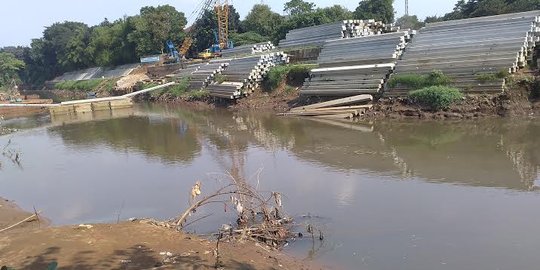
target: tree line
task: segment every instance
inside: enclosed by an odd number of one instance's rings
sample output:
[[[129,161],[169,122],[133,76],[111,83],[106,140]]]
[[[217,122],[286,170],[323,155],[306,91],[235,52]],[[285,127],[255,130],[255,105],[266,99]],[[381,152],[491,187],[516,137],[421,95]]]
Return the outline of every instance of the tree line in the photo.
[[[166,41],[171,40],[179,47],[187,34],[185,30],[187,20],[184,13],[169,5],[154,7],[143,7],[137,15],[124,17],[111,22],[107,18],[98,25],[90,26],[83,23],[67,21],[56,23],[45,28],[42,37],[33,39],[29,47],[5,47],[0,49],[0,88],[5,87],[13,81],[28,87],[38,87],[46,81],[66,72],[97,66],[113,66],[137,62],[141,56],[163,53]],[[417,29],[430,22],[476,17],[540,9],[540,0],[459,0],[452,11],[442,16],[431,16],[421,21],[414,15],[394,19],[393,0],[362,0],[354,11],[339,5],[321,8],[317,7],[314,3],[302,0],[290,0],[284,4],[282,15],[272,10],[267,4],[256,4],[242,21],[234,6],[230,6],[229,30],[230,36],[236,46],[271,40],[275,43],[284,38],[287,32],[293,29],[329,23],[347,19],[374,19],[389,23],[394,22],[404,28]],[[190,52],[194,53],[206,49],[214,42],[214,31],[218,29],[214,10],[207,10],[195,24],[190,34],[195,39]]]

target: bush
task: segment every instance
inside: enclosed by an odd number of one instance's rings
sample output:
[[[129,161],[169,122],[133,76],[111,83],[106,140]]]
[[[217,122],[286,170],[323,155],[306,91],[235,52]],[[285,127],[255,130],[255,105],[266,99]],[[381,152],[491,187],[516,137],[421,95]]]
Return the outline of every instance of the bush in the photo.
[[[441,71],[437,70],[433,70],[430,74],[425,75],[415,74],[407,74],[394,76],[389,80],[388,85],[393,88],[400,85],[406,86],[414,89],[418,89],[426,87],[448,85],[453,81]]]
[[[409,92],[409,98],[414,102],[424,105],[428,106],[435,110],[439,110],[447,108],[452,104],[457,101],[463,98],[463,94],[461,93],[459,89],[443,86],[430,86],[422,89]]]
[[[186,93],[190,84],[190,79],[192,78],[186,77],[176,81],[176,84],[170,87],[169,88],[167,91],[168,92],[175,96],[180,96],[185,93]]]
[[[263,86],[267,89],[271,91],[275,89],[283,82],[285,82],[289,85],[298,86],[303,84],[305,78],[309,77],[309,71],[317,65],[297,64],[299,65],[284,65],[272,67],[269,71],[266,77],[263,82]]]

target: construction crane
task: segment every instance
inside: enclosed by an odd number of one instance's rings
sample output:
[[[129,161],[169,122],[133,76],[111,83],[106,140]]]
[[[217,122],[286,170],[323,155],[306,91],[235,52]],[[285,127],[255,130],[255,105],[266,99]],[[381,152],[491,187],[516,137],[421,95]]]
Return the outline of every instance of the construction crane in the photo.
[[[218,40],[220,49],[224,49],[228,48],[230,44],[228,38],[228,30],[229,8],[229,0],[203,0],[193,14],[197,14],[193,25],[186,29],[186,36],[180,49],[180,55],[185,56],[193,43],[193,34],[196,30],[197,26],[197,22],[201,19],[207,9],[208,10],[213,6],[216,14],[218,27]]]

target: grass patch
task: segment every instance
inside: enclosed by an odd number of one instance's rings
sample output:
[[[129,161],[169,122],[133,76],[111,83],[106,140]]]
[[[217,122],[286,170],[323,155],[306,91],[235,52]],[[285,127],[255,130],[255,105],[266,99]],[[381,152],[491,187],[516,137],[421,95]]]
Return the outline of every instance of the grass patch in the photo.
[[[298,86],[303,84],[305,78],[309,77],[309,72],[318,65],[308,64],[297,64],[295,65],[283,65],[272,67],[269,71],[263,82],[264,88],[271,91],[275,89],[284,81],[289,85]]]
[[[388,83],[391,88],[394,88],[400,86],[404,86],[409,87],[415,89],[419,89],[432,86],[442,86],[450,84],[452,80],[440,70],[435,70],[430,73],[425,75],[417,74],[408,74],[398,75],[391,77]]]
[[[434,110],[439,110],[448,108],[450,105],[463,98],[463,95],[459,89],[443,86],[432,86],[421,89],[409,92],[409,97],[412,101],[422,105],[428,106]]]
[[[187,92],[188,88],[189,87],[191,78],[190,77],[186,77],[176,81],[176,84],[168,88],[166,91],[171,94],[178,97],[179,96],[180,96]]]
[[[476,75],[476,80],[483,82],[496,81],[506,78],[508,76],[508,72],[506,71],[500,71],[496,73],[488,73],[480,74]]]
[[[202,89],[201,90],[191,91],[184,94],[184,98],[185,97],[188,99],[202,99],[210,96],[208,90]]]
[[[220,83],[220,84],[226,81],[227,81],[227,77],[226,75],[218,74],[214,76],[214,78],[216,82]]]

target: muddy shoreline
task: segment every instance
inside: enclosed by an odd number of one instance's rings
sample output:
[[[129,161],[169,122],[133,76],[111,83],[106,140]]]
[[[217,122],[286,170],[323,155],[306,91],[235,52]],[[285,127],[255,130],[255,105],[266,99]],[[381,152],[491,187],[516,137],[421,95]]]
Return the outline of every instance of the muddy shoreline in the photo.
[[[5,265],[17,269],[45,269],[51,262],[57,262],[60,269],[180,269],[215,269],[216,260],[215,251],[216,245],[215,241],[204,239],[194,235],[182,233],[142,221],[128,221],[115,224],[87,224],[51,227],[45,218],[28,220],[13,228],[0,233],[0,267]],[[321,269],[252,241],[242,242],[222,242],[219,249],[220,265],[225,269]],[[27,218],[34,214],[22,210],[13,202],[0,198],[0,230]]]
[[[383,98],[373,101],[373,108],[360,118],[366,120],[399,119],[433,119],[437,120],[452,119],[471,119],[495,117],[526,117],[538,114],[540,110],[540,101],[531,97],[530,91],[523,86],[497,95],[474,95],[466,96],[460,101],[446,109],[438,111],[434,111],[427,107],[412,103],[408,98]],[[272,92],[266,92],[258,90],[248,97],[234,101],[225,101],[208,98],[200,99],[164,98],[152,100],[145,98],[139,100],[178,105],[185,107],[200,109],[207,109],[222,108],[237,112],[252,111],[258,111],[280,113],[286,112],[294,107],[318,102],[325,100],[316,98],[309,99],[303,98],[298,94],[298,89],[292,92],[286,92],[282,87]]]

